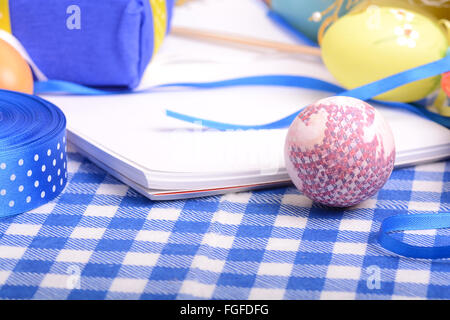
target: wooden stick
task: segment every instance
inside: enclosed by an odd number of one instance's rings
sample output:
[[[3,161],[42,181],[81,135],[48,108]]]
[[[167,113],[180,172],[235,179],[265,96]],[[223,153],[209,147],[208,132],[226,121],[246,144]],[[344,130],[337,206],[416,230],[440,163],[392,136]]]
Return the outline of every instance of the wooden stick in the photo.
[[[213,32],[182,27],[171,27],[171,34],[179,36],[193,38],[208,41],[214,41],[245,45],[256,47],[272,49],[285,52],[292,53],[306,54],[310,55],[321,56],[321,52],[320,48],[302,45],[295,45],[278,42],[269,41],[255,38],[232,34],[220,33]]]

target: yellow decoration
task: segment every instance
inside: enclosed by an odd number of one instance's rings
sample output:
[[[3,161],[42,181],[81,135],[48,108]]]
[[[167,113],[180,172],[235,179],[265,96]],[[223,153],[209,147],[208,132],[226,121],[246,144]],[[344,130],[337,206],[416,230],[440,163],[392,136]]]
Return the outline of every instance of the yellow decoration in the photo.
[[[323,38],[324,33],[328,26],[329,26],[333,23],[339,19],[339,14],[341,10],[344,5],[346,0],[337,0],[325,10],[321,12],[317,12],[312,15],[309,20],[314,22],[317,18],[320,22],[321,17],[325,16],[331,12],[333,13],[323,21],[318,31],[318,39],[319,45]],[[357,3],[362,0],[347,0],[346,9],[348,10]]]
[[[410,2],[418,7],[423,9],[434,15],[436,18],[441,19],[447,18],[448,20],[450,17],[450,0],[410,0]]]
[[[8,32],[11,33],[10,13],[9,10],[9,1],[7,0],[0,0],[0,29]]]
[[[411,11],[413,11],[428,17],[433,20],[437,20],[441,18],[439,14],[436,14],[437,11],[443,11],[445,8],[439,8],[428,6],[422,3],[421,0],[411,0],[407,1],[403,0],[364,0],[358,5],[354,7],[354,11],[362,11],[368,9],[366,8],[373,5],[381,7],[393,7],[405,9]]]
[[[154,26],[154,49],[153,54],[155,54],[159,49],[164,39],[165,35],[167,31],[167,21],[168,17],[167,13],[166,2],[165,0],[150,0],[150,4],[152,9]]]
[[[348,11],[351,7],[355,11],[361,11],[372,5],[395,7],[416,11],[431,18],[438,19],[450,18],[450,0],[411,0],[407,1],[403,0],[336,0],[333,4],[325,10],[321,12],[316,12],[308,19],[311,21],[320,21],[322,17],[332,12],[332,14],[322,22],[318,34],[318,41],[321,43],[325,31],[330,25],[339,19],[339,13],[344,6],[345,2],[347,1],[345,7]]]
[[[443,29],[436,21],[416,12],[394,7],[380,7],[372,5],[361,11],[351,12],[338,20],[326,32],[322,42],[322,56],[325,64],[341,85],[349,89],[357,87],[415,67],[435,61],[444,57],[449,44]],[[411,83],[380,95],[375,99],[390,101],[409,102],[422,99],[435,90],[439,84],[440,77],[438,76]]]

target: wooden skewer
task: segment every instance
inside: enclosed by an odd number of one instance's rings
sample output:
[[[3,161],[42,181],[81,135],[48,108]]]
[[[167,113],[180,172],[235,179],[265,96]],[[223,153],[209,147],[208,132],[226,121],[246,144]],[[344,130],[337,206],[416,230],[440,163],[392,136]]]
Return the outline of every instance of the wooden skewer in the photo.
[[[200,40],[226,42],[228,43],[239,44],[257,47],[267,48],[290,53],[308,54],[309,55],[321,56],[321,52],[320,48],[311,47],[311,46],[289,44],[259,39],[238,35],[232,34],[218,33],[188,28],[186,27],[171,27],[171,34],[179,36],[200,39]]]

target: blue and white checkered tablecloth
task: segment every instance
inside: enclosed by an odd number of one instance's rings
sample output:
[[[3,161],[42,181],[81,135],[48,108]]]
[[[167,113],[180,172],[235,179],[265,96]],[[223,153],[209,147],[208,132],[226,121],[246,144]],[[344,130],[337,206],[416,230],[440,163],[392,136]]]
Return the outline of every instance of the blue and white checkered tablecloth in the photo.
[[[116,180],[78,154],[69,153],[69,183],[64,192],[55,201],[28,213],[0,220],[0,299],[334,299],[384,299],[413,298],[450,299],[450,260],[431,261],[402,258],[383,250],[375,243],[381,221],[388,216],[403,213],[430,213],[450,210],[450,161],[397,170],[376,197],[350,210],[332,210],[313,204],[292,187],[179,201],[152,202]],[[403,233],[404,241],[419,241],[424,245],[441,245],[450,241],[449,229]]]

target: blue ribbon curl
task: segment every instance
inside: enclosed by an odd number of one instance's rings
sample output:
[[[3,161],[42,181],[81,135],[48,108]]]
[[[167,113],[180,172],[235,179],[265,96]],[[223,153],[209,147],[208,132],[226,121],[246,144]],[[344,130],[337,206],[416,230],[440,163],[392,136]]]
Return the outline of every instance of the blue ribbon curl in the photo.
[[[406,214],[392,216],[383,220],[378,237],[378,243],[384,248],[392,252],[406,257],[426,259],[437,259],[450,258],[450,246],[436,246],[432,247],[416,246],[398,240],[390,235],[394,232],[412,230],[420,230],[439,229],[450,228],[450,213],[441,213],[437,214],[418,214],[404,215]]]

